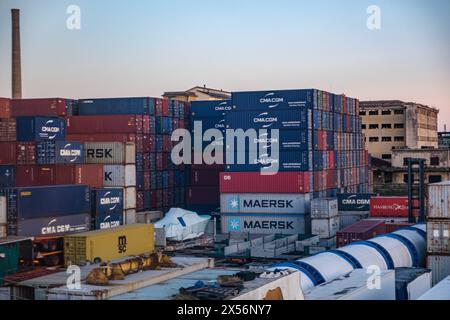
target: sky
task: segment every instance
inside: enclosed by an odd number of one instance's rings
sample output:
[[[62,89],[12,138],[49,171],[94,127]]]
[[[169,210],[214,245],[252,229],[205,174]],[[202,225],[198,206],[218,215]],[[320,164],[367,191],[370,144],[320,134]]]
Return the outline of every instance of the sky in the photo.
[[[317,88],[361,99],[398,99],[426,104],[440,109],[440,130],[445,124],[450,125],[450,0],[440,0],[209,0],[0,0],[0,96],[10,97],[11,93],[11,8],[21,8],[23,97],[57,97],[82,98],[136,96],[159,96],[166,91],[181,91],[199,85],[232,91],[276,89]],[[66,12],[69,5],[76,5],[81,9],[80,29],[69,29],[66,22],[71,16]],[[370,30],[367,26],[369,15],[366,10],[371,4],[380,7],[380,29]]]

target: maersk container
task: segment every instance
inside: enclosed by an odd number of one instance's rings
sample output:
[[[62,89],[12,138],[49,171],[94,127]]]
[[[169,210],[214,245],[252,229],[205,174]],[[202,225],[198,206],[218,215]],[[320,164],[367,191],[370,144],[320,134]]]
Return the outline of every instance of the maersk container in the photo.
[[[311,200],[311,218],[314,219],[329,219],[337,216],[338,214],[338,210],[337,199],[333,198],[319,198]]]
[[[318,235],[321,239],[330,238],[336,236],[337,233],[340,228],[339,222],[340,223],[339,217],[335,216],[334,217],[327,219],[316,219],[312,218],[311,223],[311,231],[313,235]]]
[[[85,142],[84,145],[85,163],[90,164],[135,164],[136,160],[136,145],[133,143],[107,142]]]
[[[370,194],[365,194],[360,193],[356,194],[338,194],[338,205],[339,211],[349,212],[348,211],[354,212],[357,211],[365,212],[370,211],[370,202],[372,195]]]
[[[30,141],[47,141],[51,140],[60,141],[65,139],[65,124],[64,120],[60,118],[42,117],[18,117],[17,120],[17,141],[25,142]]]
[[[308,216],[302,215],[281,215],[259,214],[223,214],[221,217],[221,223],[222,233],[236,233],[259,234],[261,235],[266,234],[281,234],[286,235],[303,234],[307,233]]]
[[[136,166],[132,165],[104,165],[104,187],[132,187],[136,186]]]
[[[15,186],[16,181],[16,168],[15,166],[5,165],[0,165],[0,188],[11,188]]]
[[[305,109],[303,108],[313,109],[317,108],[318,91],[314,89],[304,89],[300,90],[284,90],[266,91],[244,92],[232,92],[232,104],[234,110],[257,110],[266,111],[282,109]]]
[[[280,214],[301,214],[305,215],[309,213],[310,209],[310,194],[221,194],[221,213],[257,213]]]
[[[312,129],[311,116],[311,110],[286,110],[254,111],[232,112],[226,115],[226,119],[225,121],[227,129],[235,129],[233,130],[241,129],[245,131],[249,129],[262,130],[271,130],[276,129],[280,130],[285,129]]]
[[[429,254],[446,254],[450,255],[450,219],[432,219],[434,220],[429,219],[427,224],[428,250]]]
[[[211,118],[215,117],[219,118],[223,116],[228,112],[232,110],[232,100],[219,100],[217,101],[193,101],[190,106],[191,116],[192,119],[196,119]]]
[[[103,189],[96,189],[92,190],[92,213],[96,216],[107,215],[112,214],[118,212],[122,214],[124,209],[124,192],[122,188],[107,188]]]
[[[429,195],[428,199],[429,203],[429,210],[428,214],[429,218],[435,218],[440,219],[444,218],[446,219],[450,218],[450,181],[440,183],[428,185]]]
[[[9,235],[28,237],[47,238],[65,236],[63,235],[85,232],[90,230],[90,214],[86,213],[87,214],[81,214],[64,216],[30,219],[18,221],[17,224],[8,224],[8,231]]]
[[[124,216],[123,211],[119,212],[114,212],[107,214],[101,214],[95,215],[94,220],[94,224],[95,230],[103,230],[116,228],[121,226],[124,225]]]
[[[293,150],[279,152],[278,157],[276,157],[272,154],[272,150],[269,150],[268,154],[243,152],[235,154],[234,160],[235,164],[228,164],[226,167],[227,171],[232,172],[247,172],[264,171],[295,172],[312,171],[313,169],[312,152],[308,151],[291,151]],[[245,164],[237,164],[241,156],[245,159]],[[230,163],[228,159],[226,163]]]
[[[90,191],[88,186],[84,185],[69,185],[65,186],[57,186],[37,187],[21,188],[3,189],[0,194],[7,197],[8,209],[8,223],[15,223],[20,220],[51,217],[50,216],[56,217],[90,212]]]
[[[117,98],[95,99],[85,99],[79,100],[79,115],[83,116],[88,115],[154,115],[154,99],[146,97],[135,97],[133,98]]]
[[[96,263],[105,262],[129,256],[135,256],[145,254],[149,254],[153,252],[155,248],[154,237],[154,229],[152,224],[135,224],[112,229],[88,232],[64,237],[64,251],[65,265],[67,266],[72,264],[81,266],[90,263]]]

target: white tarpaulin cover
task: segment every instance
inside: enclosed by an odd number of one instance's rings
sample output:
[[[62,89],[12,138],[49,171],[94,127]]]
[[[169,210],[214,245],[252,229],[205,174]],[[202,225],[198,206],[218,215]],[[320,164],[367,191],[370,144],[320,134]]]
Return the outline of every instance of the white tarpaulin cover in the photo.
[[[178,208],[173,208],[168,212],[167,212],[164,218],[156,223],[154,224],[155,228],[165,228],[166,239],[174,241],[184,241],[197,238],[204,235],[207,225],[211,218],[210,216],[199,216],[197,213]]]

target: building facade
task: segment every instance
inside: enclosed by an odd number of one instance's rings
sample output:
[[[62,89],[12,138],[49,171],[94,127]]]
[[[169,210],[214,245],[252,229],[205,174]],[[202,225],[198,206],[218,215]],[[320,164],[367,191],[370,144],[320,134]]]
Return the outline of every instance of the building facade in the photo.
[[[227,100],[231,98],[231,93],[226,91],[215,89],[205,87],[207,86],[200,87],[202,86],[198,86],[185,91],[165,92],[162,97],[187,102],[197,101],[220,100]]]
[[[360,103],[360,114],[362,118],[362,126],[366,141],[366,145],[370,154],[374,157],[388,161],[392,161],[392,151],[396,149],[402,149],[406,148],[415,149],[419,149],[438,148],[438,110],[424,105],[393,100],[391,101],[366,101]]]

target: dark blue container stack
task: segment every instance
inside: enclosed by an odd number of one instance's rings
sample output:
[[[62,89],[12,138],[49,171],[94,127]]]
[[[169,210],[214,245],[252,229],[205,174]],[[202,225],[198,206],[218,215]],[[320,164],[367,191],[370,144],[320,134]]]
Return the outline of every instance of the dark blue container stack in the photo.
[[[100,230],[115,228],[124,224],[124,193],[122,188],[106,188],[104,189],[96,189],[92,190],[92,210],[91,208],[92,216],[92,225],[93,229]]]

